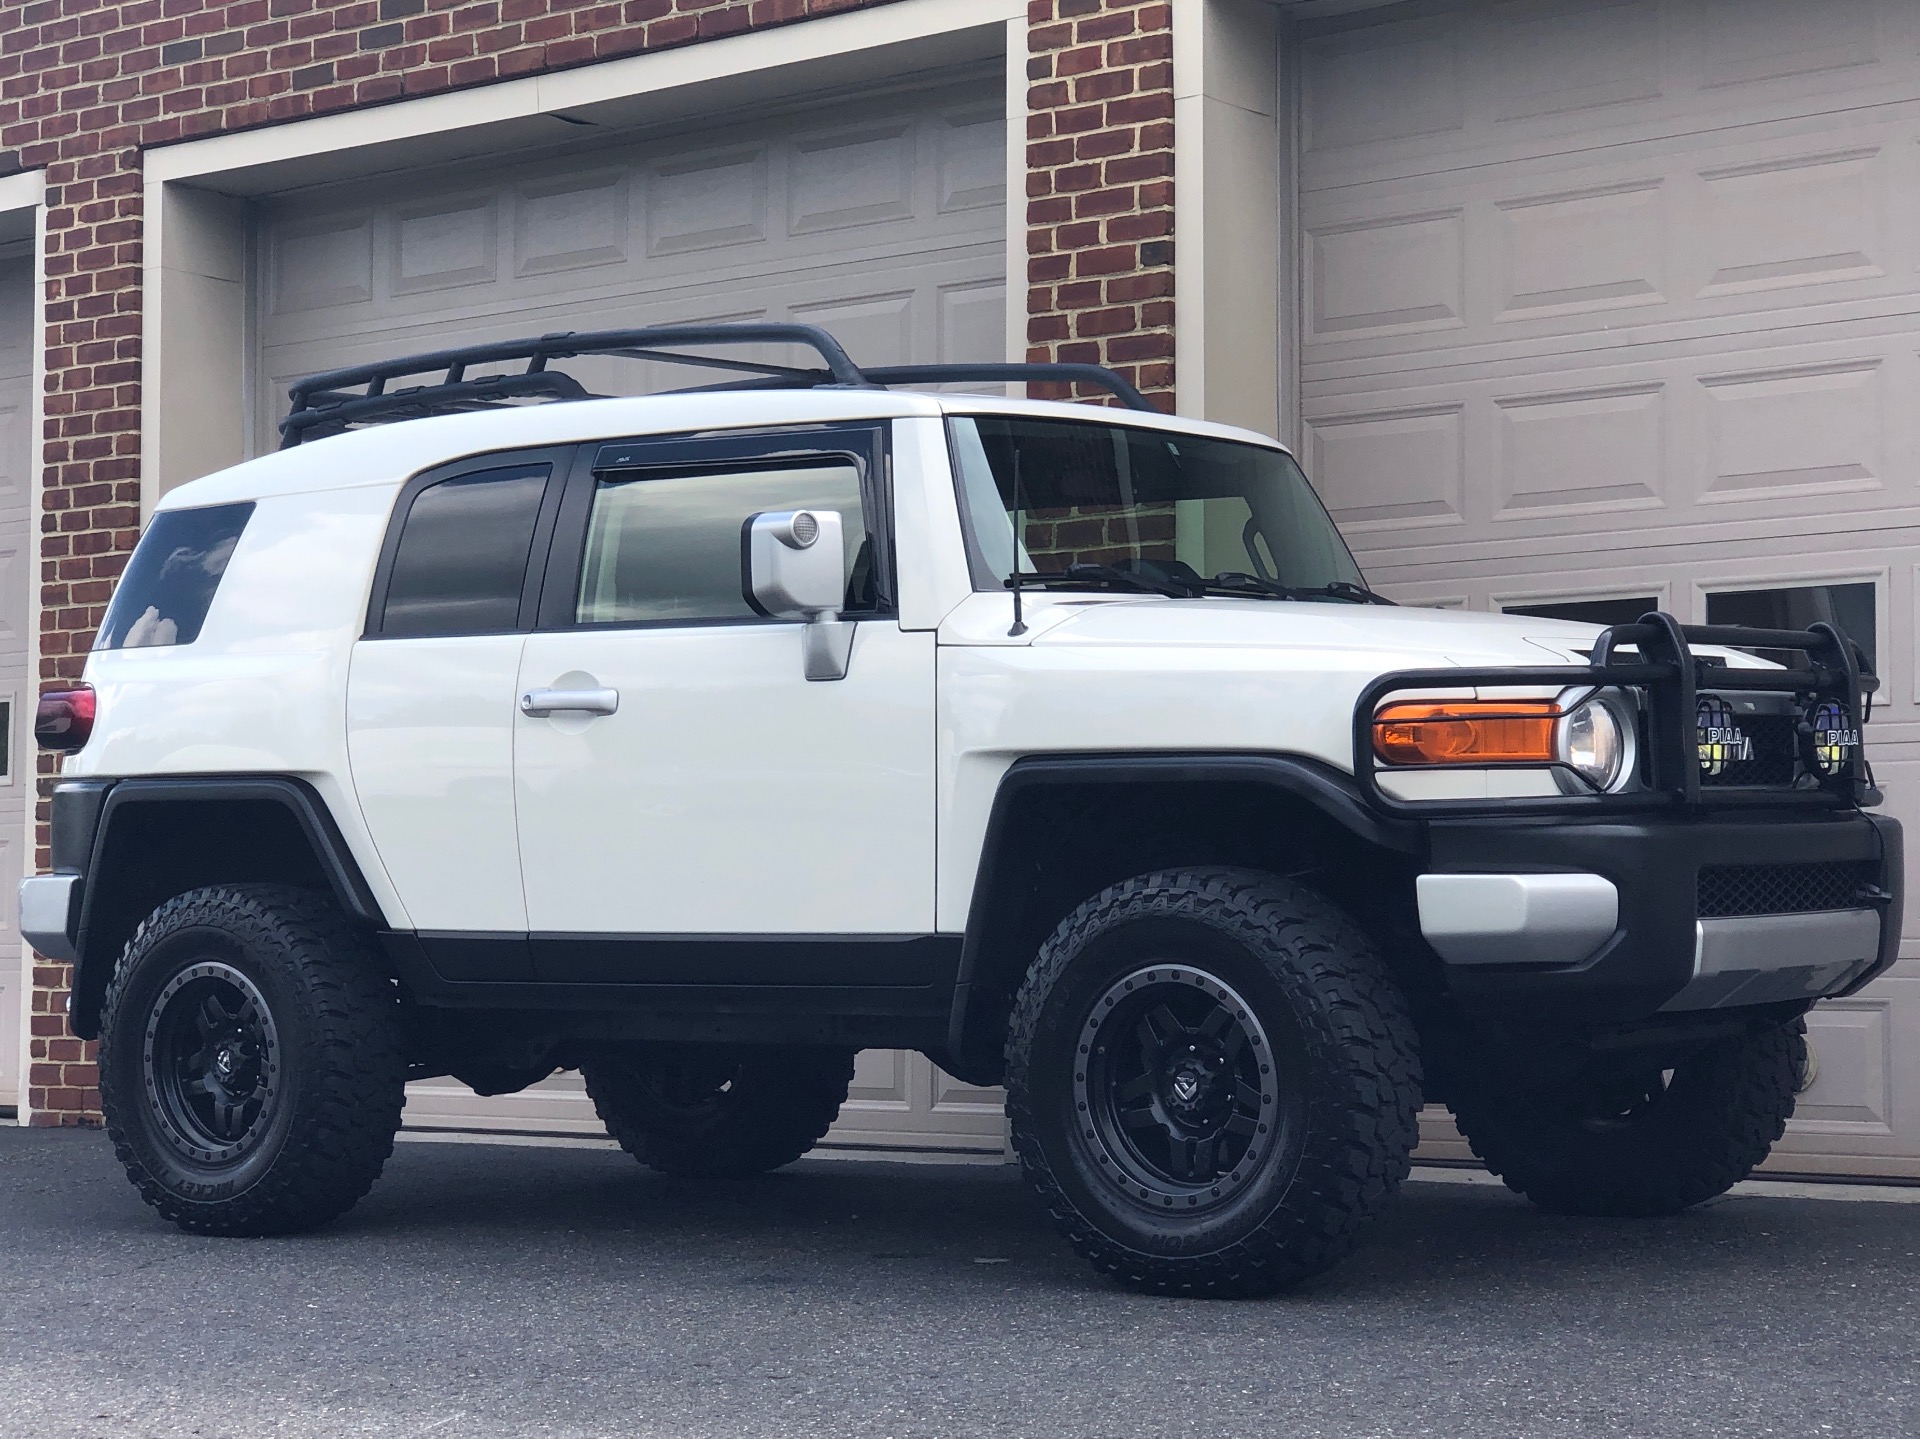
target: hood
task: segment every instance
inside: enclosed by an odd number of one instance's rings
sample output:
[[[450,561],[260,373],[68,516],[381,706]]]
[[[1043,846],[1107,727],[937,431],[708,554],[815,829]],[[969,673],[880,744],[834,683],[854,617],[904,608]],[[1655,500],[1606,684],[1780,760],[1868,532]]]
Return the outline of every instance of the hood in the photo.
[[[1077,606],[1036,633],[1035,646],[1118,646],[1287,649],[1298,652],[1371,653],[1396,656],[1396,667],[1582,664],[1600,627],[1591,624],[1453,610],[1215,597],[1190,600],[1128,599]]]

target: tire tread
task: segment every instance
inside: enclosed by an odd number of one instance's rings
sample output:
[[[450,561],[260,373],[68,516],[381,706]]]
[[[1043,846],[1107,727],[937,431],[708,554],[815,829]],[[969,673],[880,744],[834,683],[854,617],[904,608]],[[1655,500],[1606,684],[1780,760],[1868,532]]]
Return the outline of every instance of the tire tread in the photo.
[[[1394,1196],[1408,1173],[1417,1130],[1421,1074],[1416,1033],[1403,994],[1365,934],[1342,910],[1309,889],[1257,871],[1197,866],[1142,875],[1109,887],[1076,908],[1045,942],[1016,998],[1007,1041],[1008,1108],[1020,1163],[1060,1232],[1085,1260],[1129,1286],[1154,1293],[1229,1297],[1269,1293],[1329,1268],[1352,1252],[1366,1224]],[[1283,1206],[1248,1235],[1212,1253],[1171,1259],[1133,1249],[1089,1222],[1064,1192],[1035,1133],[1030,1067],[1047,1000],[1079,953],[1103,931],[1132,919],[1171,917],[1210,923],[1262,955],[1304,1019],[1320,1016],[1324,1031],[1309,1038],[1318,1055],[1334,1057],[1333,1084],[1345,1102],[1316,1105],[1310,1126],[1325,1137],[1308,1146]]]
[[[211,1235],[251,1236],[297,1232],[318,1226],[342,1214],[367,1193],[390,1157],[404,1102],[405,1065],[396,994],[375,956],[329,896],[281,884],[228,884],[195,889],[162,903],[136,930],[117,963],[104,997],[100,1065],[102,1105],[115,1155],[147,1204],[185,1231]],[[307,1105],[304,1122],[295,1122],[281,1151],[259,1181],[240,1194],[208,1203],[183,1198],[161,1184],[142,1161],[128,1126],[129,1106],[146,1104],[145,1094],[122,1095],[112,1051],[119,1038],[127,987],[144,952],[177,930],[198,926],[241,927],[292,962],[316,1023],[315,1068],[289,1101]]]

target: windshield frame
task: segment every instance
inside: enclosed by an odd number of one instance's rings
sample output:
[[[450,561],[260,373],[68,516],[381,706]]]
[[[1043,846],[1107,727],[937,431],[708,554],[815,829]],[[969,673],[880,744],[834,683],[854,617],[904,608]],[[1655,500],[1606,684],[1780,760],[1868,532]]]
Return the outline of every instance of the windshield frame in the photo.
[[[1358,584],[1365,587],[1365,577],[1350,547],[1324,502],[1291,451],[1281,445],[1139,424],[1129,424],[1110,408],[1102,407],[1104,412],[1094,416],[1030,415],[1000,410],[949,412],[944,421],[950,465],[973,591],[987,593],[1006,591],[1013,566],[997,571],[981,541],[969,479],[963,461],[963,446],[970,443],[959,427],[973,421],[1024,421],[1053,425],[1077,425],[1174,441],[1203,442],[1210,445],[1233,446],[1277,456],[1291,465],[1305,494],[1344,554]],[[1017,559],[1021,551],[1017,545],[1012,552]]]

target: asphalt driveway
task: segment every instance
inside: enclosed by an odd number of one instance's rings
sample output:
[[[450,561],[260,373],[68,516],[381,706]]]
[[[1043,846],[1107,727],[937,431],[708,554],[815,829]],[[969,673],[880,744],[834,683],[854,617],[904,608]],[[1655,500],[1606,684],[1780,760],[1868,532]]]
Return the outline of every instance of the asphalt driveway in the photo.
[[[816,1160],[748,1186],[704,1187],[659,1179],[612,1150],[404,1143],[371,1198],[326,1232],[282,1241],[217,1241],[182,1236],[143,1208],[98,1133],[0,1130],[0,1436],[34,1436],[738,1436],[1463,1436],[1910,1435],[1920,1431],[1920,1205],[1736,1196],[1670,1222],[1614,1223],[1545,1218],[1494,1186],[1416,1182],[1356,1261],[1289,1297],[1258,1303],[1171,1302],[1127,1295],[1087,1271],[1056,1241],[1012,1171]]]

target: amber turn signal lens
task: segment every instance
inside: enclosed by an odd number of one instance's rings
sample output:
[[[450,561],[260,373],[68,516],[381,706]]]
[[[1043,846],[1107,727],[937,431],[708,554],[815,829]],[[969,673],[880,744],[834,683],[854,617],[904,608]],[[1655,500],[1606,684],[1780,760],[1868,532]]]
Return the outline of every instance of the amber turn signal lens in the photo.
[[[1552,762],[1555,757],[1555,726],[1562,712],[1557,704],[1545,701],[1453,701],[1445,702],[1402,702],[1385,705],[1376,714],[1373,731],[1375,752],[1386,763],[1405,766],[1468,765],[1507,762]]]

